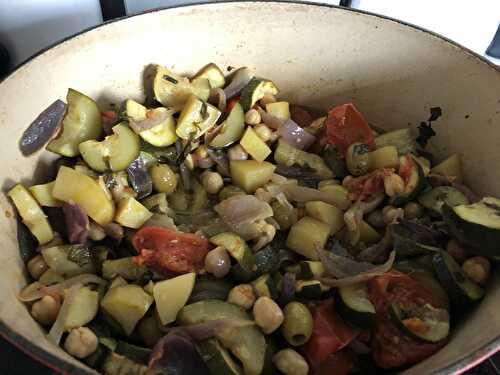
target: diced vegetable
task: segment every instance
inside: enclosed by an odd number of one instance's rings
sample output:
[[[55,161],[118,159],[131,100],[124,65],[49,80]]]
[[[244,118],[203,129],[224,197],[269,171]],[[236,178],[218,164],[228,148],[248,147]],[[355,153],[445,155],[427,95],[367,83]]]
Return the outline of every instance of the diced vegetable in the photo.
[[[97,291],[93,291],[87,287],[83,287],[78,290],[72,303],[69,307],[66,319],[64,324],[64,328],[67,332],[72,329],[84,326],[90,322],[97,315],[99,304],[99,297]]]
[[[113,220],[115,211],[114,203],[109,199],[104,190],[100,187],[98,183],[90,177],[82,173],[67,167],[62,166],[58,172],[53,190],[53,197],[67,203],[71,201],[81,206],[90,217],[99,224],[103,226],[109,223]]]
[[[231,289],[234,286],[232,280],[225,278],[216,278],[212,276],[205,275],[197,276],[194,287],[190,295],[188,303],[194,303],[203,300],[213,299],[226,300]]]
[[[115,171],[120,171],[126,169],[129,164],[139,155],[140,147],[139,137],[124,123],[120,123],[112,128],[114,134],[106,137],[103,141],[99,142],[94,140],[90,140],[80,143],[79,148],[81,154],[86,163],[93,169],[99,172],[103,172],[107,170]]]
[[[286,244],[289,248],[311,260],[318,260],[317,248],[323,248],[327,240],[330,233],[330,226],[318,220],[306,216],[292,226],[288,235]]]
[[[221,124],[221,128],[220,132],[216,135],[210,143],[210,146],[218,148],[222,147],[226,147],[239,140],[243,134],[245,125],[244,120],[244,113],[242,108],[240,104],[236,103],[231,110],[226,120]]]
[[[302,167],[308,167],[314,170],[318,177],[325,179],[332,178],[333,174],[321,157],[315,154],[309,153],[306,152],[293,147],[286,142],[280,139],[278,142],[278,146],[275,151],[274,156],[276,163],[287,166],[291,166],[296,164]]]
[[[439,186],[419,196],[418,200],[421,205],[437,214],[441,215],[443,205],[447,205],[453,207],[460,205],[466,205],[470,203],[466,196],[461,192],[453,187],[447,186]]]
[[[263,335],[257,327],[253,326],[246,326],[232,330],[221,336],[217,337],[223,345],[229,349],[241,362],[243,365],[245,375],[259,375],[263,369],[266,349],[266,341]],[[250,319],[249,315],[242,309],[236,305],[222,301],[216,300],[206,300],[185,306],[178,315],[177,321],[182,325],[186,325],[200,323],[213,320],[229,318],[248,320]]]
[[[248,126],[243,136],[240,141],[240,144],[247,153],[254,159],[259,162],[263,161],[268,157],[271,152],[271,150],[267,145],[255,132],[252,127]]]
[[[56,284],[60,283],[64,281],[64,277],[58,273],[51,269],[49,269],[43,273],[40,277],[38,281],[42,284],[45,285],[49,285]]]
[[[208,79],[212,88],[220,88],[224,87],[225,83],[225,78],[223,73],[217,65],[213,63],[209,63],[198,71],[193,77],[193,79],[202,78]]]
[[[272,164],[268,162],[259,162],[255,160],[235,160],[230,162],[230,168],[232,180],[234,184],[244,189],[248,193],[253,193],[258,188],[266,184],[271,178],[276,167]]]
[[[344,186],[340,185],[326,185],[324,186],[320,186],[318,190],[322,192],[328,193],[332,197],[332,201],[339,202],[335,205],[342,209],[346,209],[351,205],[351,201],[349,198],[349,192]]]
[[[336,207],[327,203],[319,201],[311,201],[306,203],[305,208],[307,215],[324,223],[330,226],[330,235],[334,234],[341,230],[345,226],[344,219],[344,213]]]
[[[166,107],[173,107],[177,109],[181,109],[187,101],[189,96],[193,94],[199,96],[201,100],[207,100],[209,95],[210,87],[208,80],[200,81],[209,85],[206,87],[195,87],[190,83],[188,78],[179,76],[168,69],[158,65],[155,74],[153,82],[153,90],[155,98]]]
[[[186,103],[182,110],[177,123],[176,133],[181,139],[190,140],[198,138],[215,125],[221,113],[217,108],[201,100],[194,95],[190,95],[187,99]]]
[[[69,89],[67,95],[68,108],[62,123],[62,128],[60,134],[47,145],[48,150],[64,156],[71,157],[77,156],[80,152],[78,148],[79,144],[85,141],[99,138],[102,133],[101,114],[95,101],[83,94],[73,89]]]
[[[376,137],[375,142],[377,148],[382,148],[388,146],[393,146],[397,148],[399,155],[404,155],[416,152],[416,135],[412,129],[407,128],[405,129],[400,129],[385,133]]]
[[[280,102],[278,102],[270,103],[266,104],[266,112],[273,116],[274,116],[282,120],[285,120],[290,118],[290,112],[289,103],[284,101]]]
[[[124,198],[118,202],[115,218],[116,222],[126,227],[137,229],[141,227],[145,222],[151,218],[152,214],[149,210],[136,200],[131,197],[127,198]]]
[[[48,183],[39,185],[34,185],[28,188],[40,206],[53,207],[58,207],[62,206],[62,202],[59,201],[52,196],[52,192],[56,181],[53,181]]]
[[[460,205],[452,208],[447,205],[443,206],[443,217],[452,235],[462,243],[466,245],[468,250],[480,255],[491,257],[500,255],[500,247],[498,246],[500,239],[500,200],[492,197],[486,197],[476,203],[468,205]]]
[[[371,166],[372,170],[383,168],[398,168],[400,162],[399,160],[397,147],[393,146],[385,146],[378,149],[370,153],[369,153],[371,161]]]
[[[446,289],[452,302],[456,304],[465,304],[474,302],[482,298],[484,294],[484,290],[475,283],[466,277],[461,268],[451,256],[447,253],[443,251],[433,256],[433,260],[434,268],[439,280]]]
[[[372,328],[375,321],[375,308],[369,298],[368,291],[366,283],[360,283],[349,285],[338,287],[339,296],[337,309],[342,318],[356,326],[368,329]]]
[[[265,274],[256,279],[252,283],[256,296],[259,297],[265,296],[270,298],[274,300],[278,300],[278,290],[273,279],[270,274]]]
[[[331,288],[323,284],[318,280],[298,280],[295,286],[295,290],[297,297],[308,299],[321,299],[324,293],[331,289]]]
[[[453,154],[445,160],[431,169],[431,172],[440,175],[452,178],[454,178],[456,182],[462,183],[463,181],[462,166],[462,162],[460,154]]]
[[[65,277],[70,277],[86,273],[94,273],[96,268],[91,250],[86,245],[60,245],[46,248],[42,250],[42,255],[45,261],[52,270]]]
[[[102,264],[102,276],[106,279],[110,280],[116,278],[117,276],[122,277],[128,280],[140,280],[146,272],[146,267],[145,267],[134,262],[133,257],[126,257],[117,259],[109,260],[105,260]]]
[[[128,285],[128,283],[124,278],[120,276],[116,276],[111,282],[109,285],[108,289],[111,289],[115,287],[126,285]]]
[[[156,283],[153,289],[153,293],[159,318],[162,324],[165,325],[175,321],[178,313],[184,306],[188,300],[193,289],[196,277],[196,273],[192,272],[186,274],[162,281]]]
[[[119,323],[125,334],[130,335],[134,329],[137,323],[146,313],[153,301],[153,297],[146,293],[140,286],[134,285],[126,285],[113,288],[108,291],[101,302],[101,308],[115,320]]]
[[[240,103],[242,106],[245,112],[252,108],[256,102],[263,98],[266,94],[274,95],[278,95],[278,90],[274,83],[270,81],[257,78],[253,78],[242,91],[240,99]]]
[[[210,238],[210,242],[215,245],[224,247],[229,253],[238,263],[244,270],[250,272],[255,271],[255,259],[253,254],[246,242],[242,238],[235,234],[228,232],[224,232]]]
[[[215,339],[208,339],[199,343],[197,347],[200,354],[210,370],[212,374],[223,375],[242,375],[243,373],[241,368],[234,360],[226,349]]]
[[[35,199],[25,187],[20,184],[18,184],[8,192],[8,195],[12,200],[23,220],[23,224],[27,226],[30,231],[37,239],[40,245],[46,244],[54,238],[54,234],[50,225],[44,213]]]

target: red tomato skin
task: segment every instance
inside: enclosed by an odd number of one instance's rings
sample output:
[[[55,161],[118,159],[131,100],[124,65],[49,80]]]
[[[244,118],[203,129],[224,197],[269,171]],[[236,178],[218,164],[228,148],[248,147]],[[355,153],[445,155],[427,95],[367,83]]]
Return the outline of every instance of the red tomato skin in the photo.
[[[347,350],[344,349],[329,355],[327,359],[316,367],[313,372],[314,375],[346,375],[350,373],[354,368],[355,360],[354,355]]]
[[[327,301],[329,302],[314,306],[311,310],[314,324],[313,328],[313,332],[309,341],[305,344],[303,348],[311,366],[319,364],[327,359],[329,355],[340,350],[350,343],[359,333],[359,330],[353,328],[344,323],[334,310],[332,301]]]
[[[354,200],[364,200],[370,197],[379,192],[384,192],[384,177],[390,175],[394,171],[389,168],[383,168],[374,171],[369,174],[362,176],[354,178],[349,176],[344,180],[343,185],[349,192],[349,199]]]
[[[238,96],[234,98],[229,100],[227,103],[226,108],[226,113],[230,113],[233,108],[238,101],[239,101],[240,97]]]
[[[325,123],[326,125],[328,142],[336,147],[341,157],[345,157],[348,147],[352,144],[356,142],[367,144],[371,150],[375,150],[375,146],[373,133],[368,124],[361,114],[352,103],[348,103],[332,108],[329,112]]]
[[[390,368],[418,362],[428,357],[445,345],[446,340],[436,343],[431,343],[414,339],[401,332],[388,318],[387,308],[391,302],[397,301],[409,306],[414,305],[422,305],[426,303],[435,304],[432,293],[415,280],[405,274],[393,270],[383,275],[374,278],[368,284],[368,288],[370,299],[374,305],[377,313],[377,320],[372,339],[373,358],[379,367]]]
[[[178,232],[170,229],[153,227],[147,227],[141,229],[134,235],[133,244],[140,255],[134,258],[137,263],[145,265],[158,273],[165,274],[175,273],[179,274],[196,271],[203,267],[204,259],[209,250],[209,244],[207,240],[194,234]]]

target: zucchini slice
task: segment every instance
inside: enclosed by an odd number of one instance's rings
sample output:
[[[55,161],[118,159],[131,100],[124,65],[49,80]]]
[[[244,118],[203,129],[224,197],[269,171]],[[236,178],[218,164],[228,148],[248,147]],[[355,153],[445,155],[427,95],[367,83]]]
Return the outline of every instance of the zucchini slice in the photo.
[[[210,143],[210,146],[218,148],[226,147],[237,141],[242,137],[244,130],[245,126],[244,119],[244,113],[242,108],[240,104],[236,103],[229,114],[226,120],[223,122],[221,130],[218,135],[216,135]]]
[[[465,304],[474,302],[482,298],[484,294],[484,290],[466,277],[461,268],[456,261],[447,253],[442,251],[439,253],[434,255],[433,262],[436,274],[439,280],[448,292],[451,300],[456,304]]]
[[[240,102],[245,112],[252,108],[256,102],[263,98],[267,94],[276,95],[278,94],[278,90],[274,83],[271,81],[258,78],[253,78],[242,91],[240,99]]]
[[[454,207],[460,205],[465,205],[469,204],[469,200],[463,193],[456,189],[452,187],[448,186],[439,186],[419,196],[418,200],[421,205],[426,208],[437,214],[442,214],[442,208],[445,204],[451,207]]]
[[[297,297],[309,299],[319,299],[322,297],[323,293],[329,291],[331,288],[323,284],[317,280],[296,280],[296,293]]]
[[[455,207],[443,206],[443,217],[452,235],[467,247],[470,251],[482,256],[492,257],[500,255],[500,200],[492,197],[485,197],[479,202],[468,205],[459,205]]]
[[[444,339],[448,336],[450,327],[449,316],[448,312],[443,309],[437,309],[428,304],[423,306],[411,309],[406,309],[399,304],[394,302],[390,304],[388,309],[390,318],[397,327],[409,336],[418,339],[430,342],[438,342]]]
[[[320,261],[302,261],[297,264],[287,267],[285,271],[293,273],[300,279],[304,279],[307,280],[319,277],[323,275],[325,271],[323,265]]]
[[[220,88],[224,87],[225,83],[225,77],[221,69],[217,65],[213,63],[209,63],[198,71],[193,77],[193,81],[200,78],[204,78],[208,80],[210,84],[211,88]]]
[[[198,351],[212,374],[223,375],[242,375],[243,373],[241,368],[233,359],[227,349],[222,346],[217,339],[209,339],[198,343],[197,346]]]
[[[337,308],[339,313],[343,319],[352,324],[361,328],[370,328],[374,325],[376,313],[374,305],[371,302],[368,295],[368,291],[366,283],[359,283],[357,284],[343,286],[338,288],[338,303]]]
[[[217,299],[225,301],[232,287],[234,286],[232,282],[228,280],[228,278],[219,279],[212,276],[204,275],[200,276],[197,276],[194,287],[189,298],[188,302],[189,304],[197,302],[203,300],[213,299]]]
[[[255,293],[259,297],[266,296],[274,300],[277,300],[279,296],[278,290],[274,281],[270,274],[266,274],[259,277],[254,281],[252,283]]]
[[[400,169],[411,168],[411,173],[409,178],[405,185],[404,191],[401,195],[395,196],[390,199],[390,204],[396,206],[400,206],[405,204],[415,199],[420,193],[426,187],[427,183],[425,179],[424,173],[420,165],[414,161],[412,157],[406,155],[400,157]]]
[[[221,113],[217,108],[205,102],[194,95],[190,95],[187,99],[177,122],[176,135],[185,140],[190,140],[198,138],[215,125]]]
[[[460,183],[463,181],[462,168],[462,162],[460,154],[453,154],[445,160],[431,169],[431,172],[442,176],[451,177],[455,178],[455,181]]]
[[[246,283],[254,279],[263,274],[267,273],[271,273],[275,271],[279,268],[280,261],[283,261],[283,257],[280,256],[280,252],[276,251],[270,244],[254,254],[256,270],[252,272],[245,271],[240,264],[235,264],[231,270],[231,274],[235,280],[242,283]]]
[[[243,270],[249,272],[256,272],[255,259],[254,255],[249,247],[245,241],[239,236],[233,233],[228,232],[224,232],[216,235],[210,238],[210,242],[215,245],[224,247],[230,254],[238,263]]]
[[[375,138],[375,142],[377,149],[388,146],[396,146],[399,155],[404,155],[416,152],[416,135],[412,129],[407,128],[405,129],[400,129],[393,131],[380,135]]]

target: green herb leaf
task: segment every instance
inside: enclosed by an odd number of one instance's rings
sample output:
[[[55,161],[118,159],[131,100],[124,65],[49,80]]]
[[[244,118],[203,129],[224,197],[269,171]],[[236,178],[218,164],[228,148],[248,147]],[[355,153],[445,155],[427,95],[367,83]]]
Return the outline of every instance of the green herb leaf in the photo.
[[[67,259],[77,264],[82,267],[90,263],[94,262],[93,256],[91,251],[89,247],[83,245],[77,244],[79,245],[68,245],[67,254]]]

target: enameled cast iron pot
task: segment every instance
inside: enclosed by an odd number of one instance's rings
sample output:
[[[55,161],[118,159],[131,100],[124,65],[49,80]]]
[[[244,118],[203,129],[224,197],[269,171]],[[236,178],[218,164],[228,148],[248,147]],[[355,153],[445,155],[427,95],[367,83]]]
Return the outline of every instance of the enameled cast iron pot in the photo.
[[[16,180],[27,183],[43,181],[46,166],[54,159],[47,151],[24,158],[18,148],[18,141],[24,128],[49,104],[57,98],[64,99],[69,86],[97,99],[103,105],[129,98],[142,99],[148,64],[163,64],[181,73],[192,73],[207,62],[214,62],[223,68],[245,66],[254,67],[259,74],[276,82],[283,97],[292,102],[327,109],[333,105],[353,101],[372,124],[388,129],[415,126],[428,118],[430,107],[442,107],[443,115],[435,124],[437,135],[432,141],[433,150],[439,158],[454,152],[462,152],[467,183],[481,194],[500,196],[500,70],[470,51],[430,32],[385,17],[323,5],[270,2],[229,2],[180,7],[151,12],[103,25],[60,43],[21,66],[0,84],[0,152],[2,184],[0,226],[1,249],[0,254],[0,333],[15,345],[49,366],[69,374],[90,374],[94,372],[49,342],[26,308],[16,297],[27,281],[24,265],[19,255],[13,210],[4,193]],[[408,374],[452,373],[463,371],[500,349],[500,277],[494,277],[485,298],[453,330],[449,344],[437,354],[407,370]]]

